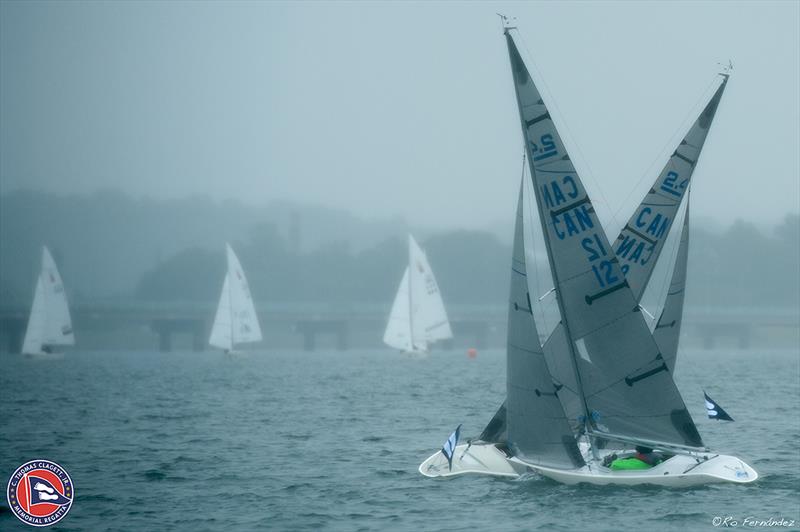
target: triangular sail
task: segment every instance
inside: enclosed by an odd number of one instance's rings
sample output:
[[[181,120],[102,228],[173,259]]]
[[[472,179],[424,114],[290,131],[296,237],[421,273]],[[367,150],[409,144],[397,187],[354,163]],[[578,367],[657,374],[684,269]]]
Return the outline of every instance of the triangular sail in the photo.
[[[579,388],[588,430],[683,445],[700,446],[702,441],[646,324],[585,190],[547,109],[524,64],[511,35],[506,33],[523,133],[558,302]],[[583,369],[577,358],[590,362]]]
[[[69,309],[62,280],[55,263],[48,249],[43,247],[41,270],[37,281],[31,313],[23,345],[23,352],[29,354],[35,354],[43,352],[43,346],[55,346],[74,345],[74,337]]]
[[[412,325],[415,343],[421,339],[428,343],[452,338],[452,333],[439,288],[426,255],[412,236],[409,234],[409,260],[411,300],[413,314]]]
[[[660,349],[665,363],[670,371],[674,373],[677,357],[678,346],[682,321],[687,271],[689,240],[689,197],[687,193],[686,203],[687,202],[677,255],[669,287],[666,296],[663,309],[653,331],[653,337]]]
[[[44,288],[43,282],[40,274],[37,279],[32,306],[24,339],[22,349],[23,354],[39,354],[43,353],[42,348],[46,316]]]
[[[507,344],[507,401],[506,406],[507,440],[514,453],[532,462],[558,467],[579,467],[584,463],[558,397],[558,389],[553,382],[547,367],[533,316],[527,278],[521,186],[517,206],[509,301]]]
[[[230,350],[238,344],[256,342],[262,340],[262,334],[247,281],[238,258],[230,246],[226,244],[227,270],[219,303],[209,342],[213,346],[223,349]]]
[[[435,277],[425,254],[413,237],[409,234],[409,263],[405,271],[393,303],[383,340],[388,346],[407,351],[426,351],[429,344],[441,340],[453,338],[449,322]]]
[[[677,216],[681,198],[688,189],[694,166],[687,163],[685,154],[694,149],[695,163],[704,144],[705,137],[729,77],[723,74],[723,81],[690,130],[681,142],[617,238],[618,249],[627,255],[622,270],[629,282],[646,284],[633,291],[638,303],[641,301],[650,278],[664,248],[664,243],[672,228],[672,223]],[[654,338],[670,371],[674,371],[676,361],[684,299],[688,249],[688,207],[670,287],[665,300],[663,311],[655,327]],[[560,322],[544,343],[544,349],[553,377],[565,387],[560,395],[565,411],[574,424],[583,409],[579,401],[573,368],[568,359],[568,348]],[[662,191],[666,181],[671,181],[670,171],[681,170],[680,164],[691,166],[686,174],[686,181],[678,184],[677,190]],[[647,246],[633,239],[633,228],[643,223],[645,234],[650,226],[644,223],[645,219],[660,221],[652,229]],[[490,423],[495,427],[500,426],[505,427],[505,402]],[[666,197],[666,201],[656,204],[653,199],[660,194]]]
[[[391,347],[405,351],[409,351],[413,350],[411,329],[408,280],[410,268],[406,267],[392,306],[389,318],[383,339],[384,343]]]
[[[615,253],[635,298],[639,301],[654,270],[659,255],[667,238],[669,230],[677,215],[682,198],[689,187],[692,176],[721,98],[728,81],[728,74],[722,74],[722,82],[689,131],[676,148],[653,185],[620,233],[615,242]]]
[[[232,333],[233,321],[231,307],[229,273],[226,272],[220,298],[212,328],[209,343],[211,346],[230,351],[233,347],[233,337]]]

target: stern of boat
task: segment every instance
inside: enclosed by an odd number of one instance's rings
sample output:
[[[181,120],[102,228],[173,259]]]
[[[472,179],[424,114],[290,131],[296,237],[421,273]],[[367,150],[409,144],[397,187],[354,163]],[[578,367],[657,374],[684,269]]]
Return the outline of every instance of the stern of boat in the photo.
[[[423,476],[435,478],[439,477],[444,478],[467,474],[482,474],[501,477],[516,478],[527,470],[525,466],[517,462],[510,461],[508,456],[494,444],[482,443],[469,444],[464,443],[457,446],[453,455],[452,468],[443,453],[439,451],[432,455],[419,466],[419,471]]]

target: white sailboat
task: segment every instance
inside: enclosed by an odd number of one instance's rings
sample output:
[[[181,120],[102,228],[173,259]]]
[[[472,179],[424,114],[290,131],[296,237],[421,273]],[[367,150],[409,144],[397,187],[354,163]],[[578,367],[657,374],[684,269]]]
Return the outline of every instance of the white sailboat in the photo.
[[[426,353],[433,342],[452,338],[452,331],[435,277],[425,254],[413,237],[409,234],[409,263],[406,268],[393,303],[383,340],[386,345],[410,353]]]
[[[226,243],[227,270],[217,310],[212,328],[209,342],[211,346],[222,349],[227,353],[233,353],[236,346],[247,343],[262,341],[262,334],[247,281],[238,259],[230,245]]]
[[[532,471],[564,483],[684,486],[717,482],[749,483],[759,478],[757,473],[739,458],[712,452],[705,447],[672,378],[673,357],[669,365],[656,338],[648,328],[638,302],[652,270],[637,272],[630,265],[626,270],[605,236],[586,192],[545,105],[517,49],[509,26],[505,30],[525,145],[561,321],[544,346],[540,345],[528,291],[520,189],[512,266],[507,355],[507,400],[478,439],[456,447],[450,460],[442,453],[433,454],[418,468],[423,475],[444,477],[468,473],[515,477]],[[679,203],[703,140],[687,147],[697,152],[690,158],[683,142],[672,156],[689,163],[688,175],[677,168],[666,172],[659,187],[650,191],[659,206]],[[651,468],[631,471],[613,470],[605,459],[610,450],[635,446],[648,447],[660,454],[661,462]],[[670,222],[653,219],[644,231],[631,226],[632,234],[648,243],[639,254],[657,249]],[[672,283],[680,286],[680,297],[668,298],[665,313],[682,306],[682,287],[685,275],[685,258],[679,254]],[[700,118],[706,130],[721,95],[720,88]],[[687,236],[688,216],[684,222],[683,237]],[[661,326],[671,317],[662,313]],[[689,238],[682,238],[684,250]]]
[[[54,261],[48,249],[43,246],[41,269],[36,285],[33,302],[26,332],[23,343],[22,352],[27,355],[38,357],[57,357],[62,355],[54,350],[61,346],[69,346],[75,343],[70,314],[62,280]]]

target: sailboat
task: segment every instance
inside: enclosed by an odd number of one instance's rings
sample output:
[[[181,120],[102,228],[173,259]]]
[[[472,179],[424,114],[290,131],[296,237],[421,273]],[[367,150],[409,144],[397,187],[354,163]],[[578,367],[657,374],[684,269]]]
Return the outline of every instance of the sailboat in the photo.
[[[392,306],[383,340],[386,345],[408,353],[425,354],[433,342],[449,339],[453,337],[450,325],[436,280],[427,258],[424,252],[413,237],[408,235],[409,263],[405,270]]]
[[[262,334],[247,281],[238,258],[229,244],[226,244],[227,270],[209,341],[210,345],[224,350],[228,354],[234,353],[235,347],[242,344],[262,341]]]
[[[673,269],[673,274],[661,312],[653,324],[653,335],[668,368],[674,372],[681,328],[688,252],[689,194],[692,176],[730,75],[725,72],[720,74],[721,81],[700,114],[670,155],[667,162],[615,240],[615,253],[621,265],[620,269],[627,280],[637,302],[641,302],[673,226],[679,217],[681,205],[685,205],[684,223]],[[568,359],[563,328],[560,322],[544,344],[544,351],[555,379],[560,382],[571,383],[573,371],[571,365],[563,363]],[[502,442],[505,429],[505,402],[487,426],[483,436]],[[562,391],[562,401],[569,417],[575,421],[582,414],[573,383]]]
[[[623,264],[605,236],[591,202],[539,92],[520,55],[508,24],[504,31],[509,52],[527,159],[561,321],[543,347],[540,343],[528,291],[522,209],[522,186],[519,195],[512,264],[507,353],[507,400],[478,439],[456,447],[451,461],[438,452],[419,465],[421,474],[432,477],[475,473],[515,477],[532,471],[566,484],[652,484],[678,487],[717,482],[749,483],[759,478],[757,472],[737,457],[715,453],[706,448],[672,378],[671,369],[644,317],[638,300],[652,270],[642,275]],[[608,467],[611,451],[635,446],[654,448],[663,460],[647,470],[617,471]],[[659,206],[666,198],[683,196],[690,176],[670,168],[663,177],[659,189],[651,190]],[[653,218],[642,232],[642,226],[624,228],[648,243],[649,253],[656,249],[670,222]],[[701,145],[681,146],[675,152],[693,168]],[[721,95],[717,90],[710,116],[700,115],[706,130]],[[683,304],[678,292],[663,312]],[[680,261],[680,251],[672,281],[682,287],[683,279],[675,277]],[[662,314],[656,325],[665,325],[669,316]],[[688,215],[684,218],[683,236],[688,235]],[[686,155],[685,149],[696,151],[694,160]],[[575,419],[569,413],[576,408],[580,411]],[[618,238],[618,251],[624,241]]]
[[[43,247],[42,255],[41,270],[37,280],[31,311],[26,332],[23,343],[22,352],[27,355],[37,357],[60,357],[61,353],[55,351],[58,347],[71,345],[75,343],[70,314],[62,280],[55,263],[47,247]]]

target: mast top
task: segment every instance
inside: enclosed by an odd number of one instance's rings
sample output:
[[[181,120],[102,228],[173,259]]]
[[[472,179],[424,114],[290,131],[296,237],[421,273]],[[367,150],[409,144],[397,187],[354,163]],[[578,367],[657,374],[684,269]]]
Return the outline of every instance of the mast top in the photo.
[[[516,29],[516,17],[510,17],[500,13],[496,13],[498,17],[500,17],[504,32],[506,34],[512,29]]]
[[[733,69],[733,65],[731,60],[729,58],[728,64],[726,65],[722,63],[716,63],[720,66],[721,70],[719,74],[727,81]]]

